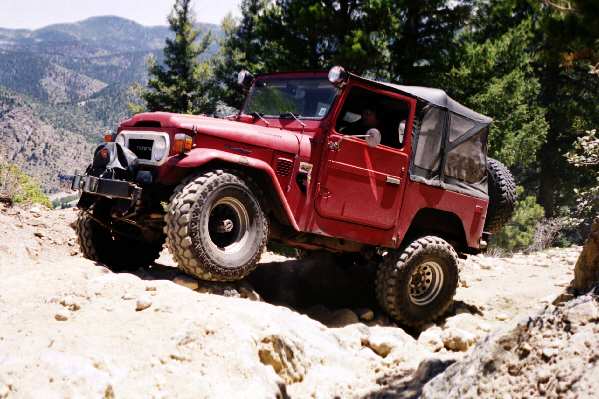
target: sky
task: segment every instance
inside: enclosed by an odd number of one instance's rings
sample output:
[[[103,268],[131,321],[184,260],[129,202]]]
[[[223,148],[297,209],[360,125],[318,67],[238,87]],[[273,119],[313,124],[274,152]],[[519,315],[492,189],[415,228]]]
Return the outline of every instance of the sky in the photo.
[[[145,25],[167,25],[166,18],[172,7],[174,0],[0,0],[0,28],[12,28],[37,29],[51,24],[78,21],[94,16],[105,15],[114,15],[124,17]],[[230,12],[238,16],[238,6],[241,0],[194,0],[194,7],[198,21],[219,24],[224,16]]]

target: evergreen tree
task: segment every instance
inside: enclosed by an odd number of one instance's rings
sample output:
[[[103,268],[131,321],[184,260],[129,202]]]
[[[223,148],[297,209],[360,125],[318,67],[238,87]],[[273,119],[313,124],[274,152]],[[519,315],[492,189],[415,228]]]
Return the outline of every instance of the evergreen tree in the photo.
[[[240,6],[241,20],[237,21],[229,14],[224,20],[222,24],[224,36],[220,43],[220,51],[213,61],[214,67],[214,77],[215,83],[213,88],[214,96],[227,104],[239,109],[245,96],[237,85],[237,73],[244,68],[254,73],[264,72],[264,65],[262,61],[262,40],[257,29],[261,17],[267,5],[267,0],[243,0]]]
[[[455,61],[456,55],[462,47],[462,43],[455,40],[456,36],[465,28],[471,19],[472,7],[472,0],[462,0],[458,2],[443,0],[402,0],[400,1],[388,1],[388,6],[391,11],[389,21],[386,25],[386,32],[389,60],[386,66],[388,74],[380,73],[390,80],[408,85],[437,86],[441,77],[449,72]]]
[[[464,44],[452,70],[443,84],[455,98],[494,117],[496,121],[491,129],[490,153],[510,165],[529,193],[536,192],[538,201],[543,205],[547,217],[553,217],[562,205],[570,206],[575,203],[575,188],[594,181],[590,174],[582,173],[567,163],[565,155],[571,149],[579,136],[599,123],[599,106],[596,100],[599,89],[599,78],[588,73],[597,61],[598,29],[595,21],[599,13],[599,3],[593,0],[539,2],[534,0],[480,0],[475,3],[476,16],[457,39]]]
[[[520,181],[526,180],[527,174],[538,167],[536,155],[546,138],[548,126],[545,116],[545,110],[540,104],[538,99],[541,87],[532,67],[532,56],[528,51],[534,39],[531,29],[532,22],[529,17],[504,32],[496,31],[498,36],[480,40],[482,38],[476,29],[463,35],[460,39],[464,42],[460,55],[456,58],[454,67],[442,80],[441,85],[455,98],[474,109],[494,118],[489,137],[489,154],[511,167]],[[535,188],[528,186],[529,192]]]
[[[270,70],[281,69],[291,70],[306,69],[323,69],[337,64],[342,65],[354,72],[362,74],[373,74],[384,69],[388,61],[386,46],[387,40],[385,28],[390,22],[390,2],[386,0],[375,1],[353,0],[276,0],[266,10],[260,21],[258,29],[263,39],[263,50],[265,67]]]
[[[190,0],[176,0],[168,21],[175,38],[166,39],[166,46],[164,50],[164,65],[159,64],[155,60],[151,60],[150,69],[149,90],[142,94],[149,110],[191,114],[210,113],[214,111],[214,105],[209,96],[209,88],[211,73],[210,65],[206,62],[201,62],[199,58],[207,49],[212,40],[210,33],[201,36],[199,31],[194,28],[194,17]]]
[[[541,100],[547,110],[550,129],[546,141],[539,151],[540,166],[541,164],[539,199],[549,218],[558,211],[560,206],[572,204],[576,198],[575,188],[594,182],[594,177],[588,173],[582,173],[567,162],[566,155],[585,132],[599,125],[599,76],[588,73],[599,60],[599,27],[597,23],[599,16],[599,3],[595,0],[577,0],[568,2],[556,0],[550,2],[546,1],[539,16],[542,32],[539,41],[537,68],[542,89]]]

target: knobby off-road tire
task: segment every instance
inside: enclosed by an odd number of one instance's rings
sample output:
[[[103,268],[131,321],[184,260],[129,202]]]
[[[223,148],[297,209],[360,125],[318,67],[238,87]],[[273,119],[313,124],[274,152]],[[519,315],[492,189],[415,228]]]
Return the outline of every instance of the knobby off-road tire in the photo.
[[[434,320],[443,315],[452,303],[458,283],[458,258],[456,252],[450,244],[441,238],[433,236],[426,236],[415,241],[402,251],[390,252],[379,266],[376,281],[376,293],[377,299],[382,308],[393,318],[405,325],[413,327],[417,327]]]
[[[266,245],[268,237],[268,220],[262,209],[259,198],[263,198],[258,188],[249,177],[235,172],[217,170],[189,177],[177,187],[171,198],[166,220],[167,245],[182,271],[204,280],[219,281],[233,281],[242,279],[254,270]]]
[[[516,186],[514,178],[508,168],[500,162],[492,158],[488,158],[487,166],[489,195],[489,202],[485,224],[484,231],[491,233],[496,233],[509,221],[514,211],[516,200]]]
[[[81,252],[85,258],[98,262],[103,263],[114,271],[126,271],[133,270],[150,265],[158,258],[163,246],[164,240],[153,242],[147,242],[111,233],[108,229],[94,219],[86,211],[81,211],[78,216],[76,227],[76,231]]]

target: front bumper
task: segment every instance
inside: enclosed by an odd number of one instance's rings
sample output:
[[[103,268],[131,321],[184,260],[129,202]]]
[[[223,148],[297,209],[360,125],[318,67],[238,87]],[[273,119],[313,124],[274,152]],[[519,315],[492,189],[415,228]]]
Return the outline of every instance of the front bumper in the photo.
[[[133,183],[121,180],[105,179],[87,175],[83,176],[79,175],[75,175],[72,180],[71,189],[74,190],[80,190],[84,193],[94,195],[115,199],[125,199],[134,202],[141,198],[142,188]]]

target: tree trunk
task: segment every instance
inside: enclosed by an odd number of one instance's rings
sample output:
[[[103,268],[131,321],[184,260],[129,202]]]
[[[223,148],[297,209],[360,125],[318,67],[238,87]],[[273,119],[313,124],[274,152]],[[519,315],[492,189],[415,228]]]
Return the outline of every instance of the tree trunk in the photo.
[[[541,166],[540,171],[539,200],[538,202],[543,206],[546,218],[552,218],[554,215],[556,188],[556,177],[554,171],[554,160],[552,156],[553,151],[547,143],[541,147],[540,156],[540,162]],[[552,135],[551,128],[548,134]],[[550,141],[548,137],[548,143]]]
[[[573,288],[579,293],[583,293],[589,290],[594,286],[599,283],[599,216],[593,223],[589,237],[586,241],[575,267],[575,275],[573,283]]]

